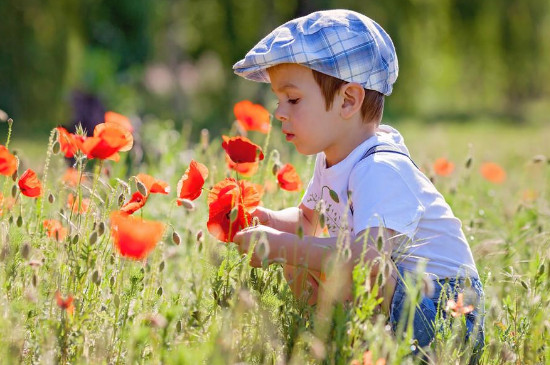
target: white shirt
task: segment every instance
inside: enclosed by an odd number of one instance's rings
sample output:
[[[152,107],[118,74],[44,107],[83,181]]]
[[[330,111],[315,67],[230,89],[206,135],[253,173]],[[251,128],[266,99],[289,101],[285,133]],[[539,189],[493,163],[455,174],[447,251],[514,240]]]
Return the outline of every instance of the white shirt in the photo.
[[[461,228],[461,222],[454,215],[449,205],[426,176],[405,156],[395,153],[379,152],[361,160],[361,158],[368,149],[376,145],[383,144],[391,145],[408,154],[403,138],[397,130],[387,125],[381,125],[374,136],[369,138],[357,147],[343,160],[329,168],[326,167],[326,159],[324,153],[317,154],[314,172],[302,200],[303,205],[311,209],[315,209],[319,201],[323,200],[326,208],[325,221],[331,237],[338,236],[340,232],[350,232],[352,236],[371,227],[385,227],[407,236],[403,244],[391,253],[394,261],[408,271],[415,271],[419,263],[425,264],[424,272],[434,275],[439,278],[450,277],[478,277],[473,256]],[[330,189],[338,195],[336,200],[331,197]],[[353,214],[349,208],[353,205]]]

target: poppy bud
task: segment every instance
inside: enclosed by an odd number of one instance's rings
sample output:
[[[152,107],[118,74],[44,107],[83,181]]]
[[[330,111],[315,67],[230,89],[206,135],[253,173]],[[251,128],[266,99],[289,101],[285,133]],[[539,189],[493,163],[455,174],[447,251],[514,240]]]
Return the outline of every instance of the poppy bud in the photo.
[[[176,331],[179,333],[183,332],[182,331],[182,321],[180,320],[178,320],[176,324]]]
[[[181,238],[179,234],[175,231],[173,231],[172,237],[172,241],[177,245],[179,245],[181,242]]]
[[[520,280],[522,286],[527,290],[529,290],[528,284],[523,280]]]
[[[24,243],[21,249],[21,255],[23,259],[27,260],[30,254],[30,250],[31,248],[29,244],[30,243]]]
[[[324,228],[325,226],[325,214],[321,213],[319,216],[319,218],[320,228]]]
[[[11,129],[13,123],[13,119],[12,118],[8,118],[7,121],[8,124]]]
[[[377,250],[380,252],[382,252],[384,241],[383,243],[383,239],[382,236],[378,236],[377,241]]]
[[[125,198],[123,193],[121,193],[118,198],[118,206],[120,207],[124,204]]]
[[[468,156],[467,161],[466,159],[465,165],[466,169],[469,169],[471,167],[472,161],[472,156]]]
[[[329,188],[329,194],[333,201],[337,203],[339,203],[339,198],[336,192],[333,190]]]
[[[79,239],[79,234],[75,234],[77,235],[73,236],[72,240],[72,244],[75,245],[78,243]]]
[[[158,296],[162,296],[163,292],[163,290],[162,286],[158,288],[157,293]]]
[[[92,275],[92,282],[97,285],[100,285],[101,283],[101,279],[102,279],[100,274],[98,270],[95,270]]]
[[[100,222],[98,226],[98,235],[101,236],[104,234],[105,230],[105,224],[104,222]]]
[[[281,167],[281,164],[279,162],[275,162],[272,167],[272,174],[276,176],[277,174],[277,173]]]
[[[147,188],[146,187],[141,181],[137,180],[136,183],[137,189],[143,196],[147,196],[148,194]]]
[[[60,151],[61,148],[59,143],[57,141],[53,144],[52,149],[52,153],[55,155],[57,155]]]
[[[21,227],[23,223],[23,220],[21,215],[19,215],[16,221],[16,223],[17,227]]]
[[[165,267],[165,261],[162,261],[159,266],[159,272],[163,272],[163,271]]]
[[[111,276],[109,282],[111,289],[115,284],[115,277],[113,276]]]
[[[13,185],[11,190],[11,194],[12,198],[16,198],[15,197],[17,194],[17,186],[15,185]]]
[[[238,216],[238,207],[235,207],[231,209],[229,218],[231,223],[235,222]]]
[[[96,243],[97,239],[98,236],[96,231],[92,232],[92,233],[89,238],[89,244],[92,245]]]
[[[16,170],[11,176],[13,181],[15,181],[13,182],[17,181],[18,177],[18,171]]]
[[[48,199],[49,203],[53,203],[55,202],[55,198],[54,195],[50,193],[48,196]]]
[[[203,235],[204,235],[202,230],[199,230],[196,235],[196,240],[199,244],[200,243],[204,240]]]

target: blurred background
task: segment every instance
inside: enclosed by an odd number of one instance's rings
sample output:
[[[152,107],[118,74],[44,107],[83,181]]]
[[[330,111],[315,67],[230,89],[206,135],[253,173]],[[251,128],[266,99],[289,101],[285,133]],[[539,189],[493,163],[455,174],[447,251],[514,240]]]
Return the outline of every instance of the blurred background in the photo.
[[[364,13],[382,25],[394,40],[400,62],[400,74],[392,96],[387,99],[386,120],[414,120],[418,122],[462,122],[488,120],[501,123],[534,124],[548,122],[550,113],[550,2],[546,0],[387,0],[383,1],[319,0],[119,0],[115,1],[93,0],[1,0],[0,8],[0,108],[15,120],[15,136],[46,133],[56,125],[67,125],[83,113],[92,116],[99,110],[111,110],[144,120],[173,120],[175,127],[189,126],[195,138],[204,126],[215,132],[229,128],[233,120],[232,105],[245,98],[272,107],[269,86],[243,80],[232,73],[232,66],[260,39],[279,24],[312,11],[333,8],[347,8]]]

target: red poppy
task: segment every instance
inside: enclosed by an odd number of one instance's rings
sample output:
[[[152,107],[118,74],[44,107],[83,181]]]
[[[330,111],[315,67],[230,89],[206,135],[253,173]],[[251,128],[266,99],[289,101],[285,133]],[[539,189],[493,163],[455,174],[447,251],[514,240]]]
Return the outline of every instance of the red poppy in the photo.
[[[434,171],[437,175],[444,176],[449,176],[453,172],[455,167],[454,163],[442,157],[443,158],[438,158],[434,163],[433,167]]]
[[[72,193],[69,193],[67,200],[67,207],[72,210],[72,212],[81,214],[87,212],[90,205],[90,199],[88,198],[83,198],[80,202],[80,210],[79,207],[79,202],[77,201]]]
[[[68,132],[65,128],[61,127],[57,127],[58,135],[58,143],[60,144],[61,150],[67,158],[73,158],[75,154],[79,149],[85,139],[83,136],[79,136]]]
[[[62,178],[62,182],[70,186],[76,187],[79,184],[80,178],[82,182],[86,182],[86,177],[84,176],[80,177],[80,173],[77,169],[73,168],[68,168]]]
[[[60,242],[64,240],[68,233],[68,231],[58,220],[52,219],[48,219],[43,221],[43,226],[46,230],[46,232],[47,236],[56,240]]]
[[[267,133],[270,128],[270,113],[262,106],[258,104],[254,104],[250,101],[244,100],[235,104],[234,109],[234,113],[238,123],[247,131],[258,131],[262,133]]]
[[[65,300],[61,295],[61,294],[58,289],[55,294],[57,304],[61,309],[66,310],[66,312],[72,315],[74,313],[74,309],[73,298],[70,294]]]
[[[239,136],[235,137],[222,136],[223,141],[222,146],[233,162],[238,163],[250,163],[255,162],[258,157],[258,160],[263,160],[264,156],[261,147],[251,142],[248,138]]]
[[[300,178],[293,165],[290,164],[286,164],[278,170],[277,174],[277,178],[279,185],[283,190],[292,191],[298,191],[302,189],[302,183]]]
[[[151,221],[147,221],[137,217],[132,216],[120,211],[111,212],[111,235],[114,240],[114,244],[119,253],[123,256],[135,260],[140,260],[145,258],[161,239],[165,229],[165,225],[161,222]]]
[[[214,186],[208,196],[209,212],[209,219],[207,223],[207,228],[212,235],[221,241],[228,242],[232,241],[234,236],[237,232],[250,225],[252,219],[250,214],[258,205],[260,201],[260,196],[252,183],[244,180],[238,182],[231,178],[227,178]]]
[[[129,151],[133,144],[133,138],[130,132],[116,125],[103,123],[97,125],[94,130],[94,135],[85,139],[80,149],[86,154],[89,159],[95,158],[104,159],[111,159],[115,161],[119,160],[118,151]]]
[[[142,208],[145,204],[147,200],[147,196],[145,196],[137,190],[132,196],[130,200],[120,208],[120,212],[121,211],[128,214],[132,214],[136,211]]]
[[[234,163],[226,153],[226,163],[228,168],[233,170],[244,176],[249,177],[253,176],[257,171],[259,167],[259,161],[252,162],[248,163]]]
[[[133,133],[134,129],[131,123],[129,118],[121,114],[111,111],[107,111],[104,116],[104,122],[107,124],[115,124],[127,130],[131,133]]]
[[[13,175],[17,169],[17,158],[12,154],[8,150],[4,145],[0,145],[0,174],[7,176]]]
[[[481,173],[484,178],[492,183],[499,184],[504,182],[506,178],[506,173],[502,167],[495,163],[490,162],[486,163],[483,163],[481,167]]]
[[[40,196],[42,193],[42,188],[41,183],[38,178],[35,172],[31,169],[27,169],[19,179],[18,184],[22,194],[28,197],[32,197],[32,198]]]
[[[161,180],[158,180],[152,176],[144,173],[141,173],[136,176],[137,180],[143,184],[146,188],[148,194],[153,193],[168,194],[170,191],[169,184]]]
[[[179,181],[177,187],[177,193],[179,199],[183,199],[194,200],[200,196],[206,179],[208,176],[208,170],[206,166],[194,160],[192,160],[188,168],[182,177]],[[183,205],[179,202],[178,200],[178,205]]]

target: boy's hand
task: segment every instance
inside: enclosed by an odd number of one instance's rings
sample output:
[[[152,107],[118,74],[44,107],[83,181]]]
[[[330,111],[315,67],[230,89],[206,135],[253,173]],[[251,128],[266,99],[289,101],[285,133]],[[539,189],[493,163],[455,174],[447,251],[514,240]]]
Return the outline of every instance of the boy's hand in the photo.
[[[258,206],[252,213],[252,217],[257,217],[261,225],[270,226],[271,220],[271,213],[270,215],[271,210],[261,206]]]
[[[265,225],[260,225],[258,226],[246,228],[236,233],[233,240],[241,254],[245,254],[248,253],[250,246],[256,243],[256,246],[253,254],[251,258],[250,265],[254,267],[262,267],[262,260],[267,259],[269,264],[274,261],[269,258],[273,257],[274,249],[277,243],[277,239],[281,232]],[[267,247],[262,248],[258,247],[258,242],[262,236],[266,237],[262,241],[266,243]],[[261,258],[259,255],[265,256]]]

